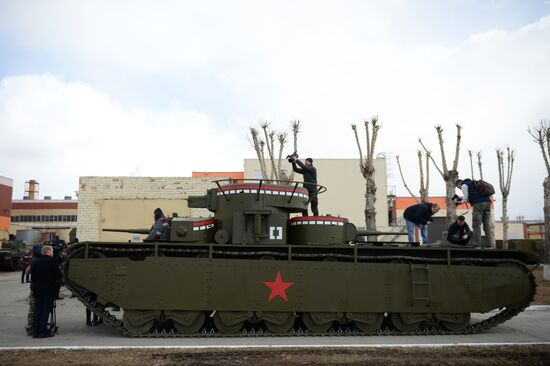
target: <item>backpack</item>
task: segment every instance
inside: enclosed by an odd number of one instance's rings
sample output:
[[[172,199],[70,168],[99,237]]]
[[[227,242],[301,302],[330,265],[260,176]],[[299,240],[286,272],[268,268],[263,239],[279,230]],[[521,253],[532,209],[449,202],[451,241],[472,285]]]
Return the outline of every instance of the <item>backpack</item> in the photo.
[[[490,196],[494,194],[495,194],[495,190],[492,184],[480,179],[481,180],[474,180],[474,185],[476,189],[476,190],[480,196]]]

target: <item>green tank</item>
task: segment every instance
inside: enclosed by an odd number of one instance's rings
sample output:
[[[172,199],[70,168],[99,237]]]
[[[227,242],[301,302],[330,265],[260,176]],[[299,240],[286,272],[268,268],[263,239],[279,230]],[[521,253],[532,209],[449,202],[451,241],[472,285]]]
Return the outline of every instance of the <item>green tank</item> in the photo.
[[[479,332],[501,323],[518,314],[533,300],[536,286],[532,272],[540,261],[533,254],[515,250],[497,250],[457,247],[421,247],[405,243],[371,243],[358,240],[357,228],[345,218],[330,216],[309,217],[298,215],[305,211],[309,202],[307,191],[299,183],[258,180],[216,181],[217,186],[202,196],[189,197],[188,206],[194,208],[206,208],[215,214],[212,218],[172,218],[170,240],[139,243],[83,242],[70,247],[63,269],[66,285],[86,307],[126,335],[147,337],[244,335],[251,336],[281,334],[297,335],[422,334],[458,334]],[[143,233],[149,230],[136,229],[126,231]],[[113,312],[112,307],[120,307],[124,312]],[[479,321],[477,313],[487,313]],[[319,185],[319,194],[326,189]]]
[[[26,254],[26,245],[23,241],[12,239],[14,240],[7,240],[2,243],[0,250],[0,268],[2,268],[13,271],[20,269],[20,258]]]

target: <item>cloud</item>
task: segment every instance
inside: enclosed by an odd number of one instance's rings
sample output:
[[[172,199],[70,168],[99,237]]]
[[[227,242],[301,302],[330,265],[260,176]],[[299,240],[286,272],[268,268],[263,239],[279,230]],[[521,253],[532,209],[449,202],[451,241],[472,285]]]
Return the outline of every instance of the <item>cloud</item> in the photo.
[[[167,169],[156,169],[158,147],[178,156],[178,162],[169,168],[188,173],[189,160],[199,163],[197,169],[208,170],[216,160],[219,169],[242,168],[242,158],[254,156],[246,140],[246,126],[261,118],[271,120],[277,130],[287,129],[290,119],[301,118],[303,126],[299,153],[316,157],[356,157],[357,153],[350,125],[377,113],[383,125],[376,150],[400,155],[411,187],[417,181],[416,142],[420,136],[438,157],[439,149],[433,125],[443,125],[448,160],[452,157],[455,122],[464,125],[459,171],[470,172],[466,149],[483,150],[486,177],[495,184],[498,180],[494,148],[509,145],[518,151],[510,199],[510,214],[537,217],[542,214],[542,180],[545,175],[541,155],[526,133],[527,126],[550,116],[550,41],[550,15],[521,27],[493,27],[469,34],[456,42],[445,37],[457,23],[444,24],[445,14],[428,12],[422,18],[404,2],[343,2],[339,7],[329,2],[203,2],[195,4],[176,2],[63,2],[31,3],[19,2],[4,3],[0,18],[1,38],[53,58],[75,74],[69,82],[52,75],[30,75],[2,79],[1,112],[7,116],[1,123],[19,126],[9,144],[19,159],[53,159],[62,145],[68,156],[89,157],[85,166],[76,158],[70,163],[80,167],[78,173],[102,171],[106,174],[166,174]],[[159,83],[152,98],[168,101],[160,108],[124,98],[138,90],[147,98],[147,77]],[[441,180],[432,168],[431,193],[439,196],[445,191]],[[397,185],[399,194],[405,194],[395,168],[390,184]],[[413,36],[419,26],[432,37],[422,38]],[[434,17],[450,29],[429,27]],[[192,155],[193,147],[199,147],[199,157]],[[478,12],[478,2],[467,3]],[[98,80],[113,80],[114,87]],[[196,136],[209,136],[199,143]],[[154,145],[160,139],[168,143]]]
[[[192,170],[242,170],[242,156],[247,146],[237,131],[223,131],[217,128],[215,122],[205,113],[177,108],[159,111],[124,108],[113,101],[105,94],[82,82],[68,82],[50,74],[7,77],[0,80],[0,128],[6,138],[0,146],[0,165],[5,169],[3,173],[15,179],[15,196],[22,196],[23,181],[34,178],[42,182],[43,193],[60,197],[73,191],[77,186],[78,175],[122,175],[189,176]],[[235,153],[228,155],[228,149]]]

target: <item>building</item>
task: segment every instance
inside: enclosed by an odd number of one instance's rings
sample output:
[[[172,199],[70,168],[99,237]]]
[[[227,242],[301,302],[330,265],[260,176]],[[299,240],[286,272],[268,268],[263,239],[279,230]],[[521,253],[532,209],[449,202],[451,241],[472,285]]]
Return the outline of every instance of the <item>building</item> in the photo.
[[[31,200],[27,199],[19,200],[13,200],[11,210],[11,225],[10,232],[16,232],[18,239],[24,240],[29,244],[50,239],[57,235],[62,239],[66,241],[71,241],[71,230],[74,236],[74,231],[77,226],[77,209],[78,205],[77,201],[70,196],[66,196],[63,200],[55,200],[46,195],[43,200],[37,199]]]
[[[78,218],[77,234],[80,241],[119,241],[137,240],[136,236],[129,233],[106,232],[102,229],[149,229],[153,222],[153,213],[156,207],[161,208],[166,216],[181,216],[208,217],[212,215],[207,209],[188,208],[186,198],[193,195],[204,195],[208,189],[216,186],[214,181],[229,178],[226,176],[214,176],[204,173],[196,173],[196,177],[80,177],[78,194]]]
[[[1,240],[8,236],[8,230],[10,226],[11,209],[13,190],[13,180],[6,177],[0,176],[0,240]]]
[[[366,184],[359,167],[359,159],[314,159],[314,165],[317,169],[317,183],[327,188],[327,191],[319,196],[319,210],[321,215],[330,215],[346,217],[358,227],[365,227],[365,218],[364,213]],[[374,162],[375,170],[375,180],[377,188],[376,197],[376,219],[377,227],[381,230],[388,227],[386,158],[376,158]],[[261,179],[261,171],[258,159],[244,159],[244,178],[249,179]],[[285,161],[288,176],[292,170],[291,165]],[[295,174],[294,181],[302,181],[302,175]]]

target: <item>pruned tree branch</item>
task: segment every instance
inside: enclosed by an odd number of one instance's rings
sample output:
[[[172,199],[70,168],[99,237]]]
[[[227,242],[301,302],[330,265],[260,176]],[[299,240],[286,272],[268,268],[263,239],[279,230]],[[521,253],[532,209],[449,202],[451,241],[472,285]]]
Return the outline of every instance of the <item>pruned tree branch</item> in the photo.
[[[457,171],[458,167],[459,157],[460,153],[461,133],[462,128],[460,124],[456,124],[457,131],[456,142],[455,151],[455,155],[452,170]]]
[[[298,134],[300,133],[301,125],[301,124],[300,120],[296,119],[291,121],[291,129],[293,137],[293,151],[296,152],[298,151]],[[292,171],[289,179],[293,182],[295,173],[292,169]]]
[[[471,179],[474,179],[474,171],[473,166],[472,151],[470,150],[468,150],[469,159],[470,163],[471,173]]]
[[[359,153],[359,161],[361,173],[362,173],[364,177],[365,174],[364,169],[364,161],[361,146],[358,135],[357,130],[357,128],[355,124],[351,124],[351,127],[354,132],[355,137]]]
[[[420,202],[420,201],[417,196],[414,195],[414,194],[408,186],[406,182],[403,174],[402,169],[400,162],[399,155],[397,155],[396,158],[399,171],[404,186],[411,196],[413,198],[417,201],[415,202]]]
[[[277,134],[277,137],[279,145],[279,150],[277,164],[277,171],[279,175],[278,179],[282,178],[280,177],[282,170],[282,160],[283,150],[286,143],[288,134],[286,132],[282,131]]]
[[[480,179],[483,180],[482,160],[482,153],[483,152],[479,151],[477,153],[477,162],[479,171]]]
[[[443,178],[444,176],[444,174],[442,170],[441,170],[432,156],[430,151],[426,148],[421,139],[419,138],[418,140],[424,151],[427,154],[434,165],[439,173],[440,173]]]
[[[253,127],[250,127],[250,132],[252,139],[252,145],[255,151],[260,164],[260,167],[261,173],[264,178],[268,176],[267,175],[265,164],[265,161],[263,155],[263,142],[258,136],[259,133],[257,129]]]
[[[529,127],[528,130],[529,133],[535,142],[539,145],[547,170],[548,177],[550,174],[550,122],[546,120],[541,120],[539,125],[536,127]]]

